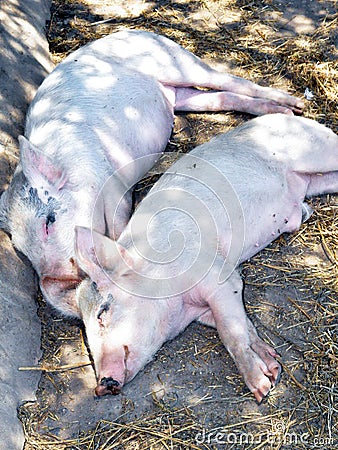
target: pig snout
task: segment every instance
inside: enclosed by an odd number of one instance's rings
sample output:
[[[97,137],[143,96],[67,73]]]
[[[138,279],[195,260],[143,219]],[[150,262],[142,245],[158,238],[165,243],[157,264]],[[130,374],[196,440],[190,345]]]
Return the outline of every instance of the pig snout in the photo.
[[[127,361],[129,354],[129,349],[127,345],[123,345],[121,348],[113,350],[105,348],[101,356],[100,364],[100,368],[98,371],[98,379],[99,381],[95,391],[96,396],[112,395],[116,395],[120,393],[123,386],[127,380],[129,372],[127,368]]]
[[[122,386],[120,382],[116,380],[115,380],[111,377],[102,377],[100,381],[95,390],[95,392],[96,396],[113,395],[115,395],[119,394]]]

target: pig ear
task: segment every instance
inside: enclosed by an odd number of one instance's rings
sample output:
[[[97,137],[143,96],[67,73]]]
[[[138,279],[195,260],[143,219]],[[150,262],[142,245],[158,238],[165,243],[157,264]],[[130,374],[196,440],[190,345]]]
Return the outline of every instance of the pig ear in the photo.
[[[121,245],[107,237],[87,228],[75,226],[76,240],[76,251],[77,261],[82,270],[86,272],[92,280],[99,284],[104,279],[103,272],[107,273],[111,276],[115,278],[126,275],[132,272],[133,263],[128,251]]]
[[[67,181],[67,179],[62,169],[58,168],[50,159],[49,157],[44,154],[36,147],[32,144],[23,136],[19,136],[20,150],[20,159],[23,171],[32,186],[36,186],[41,185],[46,187],[46,181],[50,187],[54,187],[58,190],[62,188]]]

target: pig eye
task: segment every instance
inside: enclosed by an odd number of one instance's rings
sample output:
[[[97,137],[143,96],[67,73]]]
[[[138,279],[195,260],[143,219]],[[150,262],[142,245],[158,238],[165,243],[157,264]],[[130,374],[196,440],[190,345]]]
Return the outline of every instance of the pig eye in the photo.
[[[107,302],[101,305],[97,315],[97,318],[100,324],[101,326],[102,324],[102,317],[105,312],[109,311],[110,307],[110,304]]]
[[[49,213],[46,218],[46,225],[48,226],[50,224],[54,223],[56,219],[55,217],[55,213],[53,212],[51,213]]]
[[[56,213],[52,212],[47,215],[45,225],[46,229],[46,233],[48,236],[48,230],[50,225],[51,225],[55,222],[56,218],[55,219],[55,214]]]

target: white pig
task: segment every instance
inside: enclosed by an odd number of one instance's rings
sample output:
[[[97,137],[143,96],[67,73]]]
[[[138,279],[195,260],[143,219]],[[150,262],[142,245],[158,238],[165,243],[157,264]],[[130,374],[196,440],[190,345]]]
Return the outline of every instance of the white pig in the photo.
[[[300,100],[278,90],[259,86],[246,80],[213,70],[195,56],[167,38],[143,31],[125,30],[100,39],[70,54],[42,83],[28,111],[24,137],[20,137],[20,162],[8,190],[2,194],[0,205],[0,226],[11,234],[14,245],[30,259],[39,277],[41,289],[46,299],[64,314],[76,315],[74,288],[83,277],[74,259],[75,225],[90,227],[113,238],[118,237],[129,219],[131,209],[130,188],[149,170],[166,146],[172,130],[174,111],[209,111],[234,109],[258,115],[276,112],[288,114],[302,109],[303,105]],[[92,222],[91,214],[97,195],[105,181],[114,171],[145,155],[154,155],[137,161],[137,165],[129,165],[127,176],[103,197]],[[115,203],[122,191],[128,191],[120,203],[118,213],[112,218]],[[210,89],[199,91],[196,86]]]
[[[338,191],[338,136],[324,126],[310,119],[274,114],[257,118],[198,147],[177,161],[160,179],[139,205],[119,239],[115,241],[88,229],[77,228],[77,256],[79,265],[91,278],[82,282],[77,290],[77,304],[84,323],[98,378],[96,395],[115,394],[146,365],[165,341],[172,339],[194,320],[216,327],[222,341],[234,360],[248,387],[259,403],[279,378],[280,369],[275,350],[260,339],[253,325],[246,315],[242,299],[242,280],[237,267],[282,233],[296,231],[311,211],[303,202],[305,197]]]

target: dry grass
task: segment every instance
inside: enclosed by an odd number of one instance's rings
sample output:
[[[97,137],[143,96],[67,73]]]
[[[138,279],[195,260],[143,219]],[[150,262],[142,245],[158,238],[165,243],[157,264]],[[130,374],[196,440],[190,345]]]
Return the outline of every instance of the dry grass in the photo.
[[[198,413],[199,406],[208,406],[210,399],[201,397],[194,405],[183,407],[172,406],[152,393],[156,413],[124,423],[123,418],[114,422],[100,420],[91,431],[85,430],[77,439],[63,440],[46,432],[40,434],[40,425],[49,413],[48,392],[39,404],[27,404],[19,410],[26,432],[26,450],[61,449],[95,449],[99,450],[122,449],[191,449],[238,448],[241,435],[243,449],[315,448],[335,448],[338,443],[337,420],[337,374],[338,350],[337,345],[338,207],[335,195],[311,201],[314,213],[295,235],[283,236],[243,266],[247,288],[253,293],[247,302],[248,312],[257,324],[262,337],[278,342],[280,351],[285,355],[281,361],[284,371],[283,377],[289,388],[284,392],[274,390],[266,402],[264,413],[257,409],[242,409],[243,398],[218,398],[218,407],[231,410],[223,413],[227,418],[212,435],[214,439],[217,431],[226,436],[236,436],[238,443],[195,440],[204,426]],[[56,0],[53,4],[53,14],[49,32],[50,42],[57,61],[89,40],[95,39],[124,26],[151,30],[167,35],[200,56],[215,61],[227,61],[233,72],[250,79],[283,88],[302,96],[306,87],[313,93],[313,100],[307,102],[304,115],[319,121],[338,132],[338,54],[334,42],[338,21],[338,15],[331,15],[320,21],[314,31],[300,37],[280,34],[282,13],[273,2],[243,1],[158,2],[163,5],[135,17],[115,19],[102,23],[103,17],[89,13],[84,2],[76,2],[76,17],[72,11],[75,2]],[[245,114],[190,115],[177,125],[169,149],[175,151],[184,152],[221,130],[231,127],[248,118]],[[45,318],[44,353],[44,364],[56,387],[62,390],[69,380],[69,371],[52,372],[62,363],[58,351],[60,343],[55,336],[61,329],[52,330]],[[205,362],[220,345],[217,340],[207,340],[199,355]],[[270,289],[273,295],[287,293],[283,301],[270,302],[265,298]],[[226,380],[240,391],[242,382],[235,373]],[[152,182],[153,178],[148,178],[139,189]],[[193,132],[185,133],[186,124]],[[290,445],[295,435],[298,443]],[[67,326],[61,330],[67,337]],[[200,15],[196,17],[197,5],[200,9]]]

